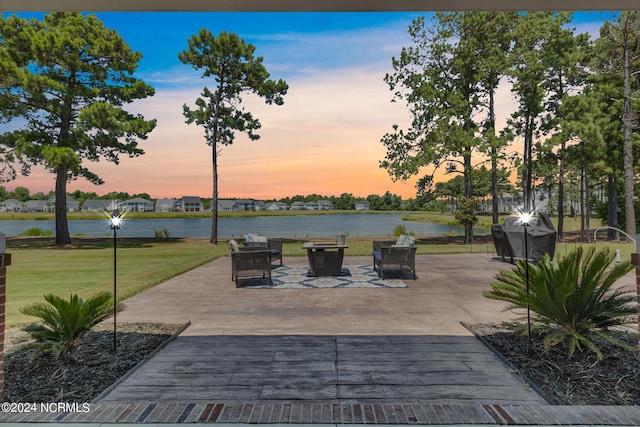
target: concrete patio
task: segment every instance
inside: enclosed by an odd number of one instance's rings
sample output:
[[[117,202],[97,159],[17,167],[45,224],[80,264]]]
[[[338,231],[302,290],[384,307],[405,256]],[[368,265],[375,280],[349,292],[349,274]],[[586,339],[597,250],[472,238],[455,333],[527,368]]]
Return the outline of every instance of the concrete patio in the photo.
[[[471,335],[459,322],[494,322],[514,318],[513,314],[500,312],[505,304],[484,298],[481,293],[490,289],[489,283],[500,269],[511,269],[512,265],[490,255],[463,254],[459,255],[434,255],[417,257],[418,280],[405,280],[409,287],[402,289],[371,289],[367,288],[343,289],[237,289],[231,279],[230,259],[224,257],[169,280],[126,301],[126,310],[117,317],[123,322],[136,322],[193,323],[183,335],[408,335],[467,336]],[[346,257],[344,265],[359,265],[371,263],[370,257]],[[306,257],[285,257],[285,264],[306,265]]]

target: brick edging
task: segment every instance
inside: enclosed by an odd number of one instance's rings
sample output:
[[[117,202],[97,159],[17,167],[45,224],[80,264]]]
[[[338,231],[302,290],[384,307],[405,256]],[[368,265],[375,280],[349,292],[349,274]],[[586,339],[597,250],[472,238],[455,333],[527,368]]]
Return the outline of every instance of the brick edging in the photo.
[[[506,425],[640,425],[640,406],[503,405],[499,404],[428,404],[417,402],[346,403],[332,402],[301,403],[283,401],[273,403],[237,402],[167,402],[145,403],[105,403],[91,404],[88,411],[48,413],[0,413],[0,422],[128,423],[222,423],[255,424],[405,424],[428,425],[463,425],[467,424]]]

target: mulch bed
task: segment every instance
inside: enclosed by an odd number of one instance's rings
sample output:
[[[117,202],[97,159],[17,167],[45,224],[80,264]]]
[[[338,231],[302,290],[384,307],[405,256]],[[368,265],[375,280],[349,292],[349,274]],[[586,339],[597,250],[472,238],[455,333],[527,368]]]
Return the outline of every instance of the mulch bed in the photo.
[[[114,354],[113,328],[105,324],[100,325],[94,330],[84,335],[78,348],[72,357],[65,357],[55,360],[47,354],[32,361],[28,352],[21,350],[21,345],[14,343],[22,338],[18,331],[7,331],[7,336],[14,338],[5,356],[4,395],[3,401],[8,402],[51,403],[55,402],[76,403],[89,403],[162,345],[184,325],[132,323],[134,324],[118,324],[116,336],[116,350]]]
[[[640,363],[638,354],[604,341],[597,342],[604,355],[604,359],[600,362],[592,351],[575,352],[569,359],[567,348],[553,347],[546,351],[543,345],[541,336],[533,333],[529,344],[526,336],[517,331],[515,324],[492,325],[465,325],[510,363],[551,401],[556,404],[569,405],[640,405]],[[637,347],[637,334],[626,334],[620,333],[617,337],[624,340],[626,344]]]

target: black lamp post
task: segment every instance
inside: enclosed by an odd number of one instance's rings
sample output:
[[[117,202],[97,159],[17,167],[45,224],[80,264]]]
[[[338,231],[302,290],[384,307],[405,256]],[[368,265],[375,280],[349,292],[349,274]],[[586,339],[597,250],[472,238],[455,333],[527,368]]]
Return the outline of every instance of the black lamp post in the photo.
[[[529,352],[529,348],[531,340],[531,324],[530,315],[529,294],[530,290],[529,281],[529,273],[528,250],[528,243],[527,226],[531,223],[532,219],[532,213],[520,213],[519,216],[518,222],[523,225],[524,229],[524,240],[525,262],[525,279],[526,283],[527,303],[527,352]]]
[[[120,227],[122,219],[119,212],[116,208],[111,215],[110,222],[110,227],[113,231],[113,259],[114,263],[113,288],[113,351],[116,352],[117,345],[116,342],[116,328],[117,298],[116,299],[117,292],[117,231]]]

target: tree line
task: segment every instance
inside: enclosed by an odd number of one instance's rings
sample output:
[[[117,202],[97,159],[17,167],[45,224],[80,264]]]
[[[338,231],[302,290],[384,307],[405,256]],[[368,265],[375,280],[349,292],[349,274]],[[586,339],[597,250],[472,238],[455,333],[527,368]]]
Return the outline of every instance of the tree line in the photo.
[[[401,196],[388,191],[381,195],[371,194],[365,197],[357,197],[350,193],[343,193],[339,196],[326,196],[313,193],[308,195],[296,195],[288,197],[261,200],[266,203],[271,202],[282,202],[289,206],[295,202],[317,202],[321,200],[330,201],[337,210],[354,210],[356,201],[361,200],[369,201],[370,210],[421,210],[425,208],[425,202],[411,198],[404,200]],[[85,201],[98,199],[109,200],[129,200],[135,198],[142,198],[154,202],[158,200],[147,193],[132,194],[125,192],[111,192],[99,195],[95,192],[87,192],[79,190],[67,193],[81,204]],[[12,191],[7,190],[4,186],[0,186],[0,201],[14,199],[24,202],[28,200],[49,200],[56,195],[55,191],[31,193],[27,187],[18,186]],[[201,201],[207,206],[211,202],[212,198],[201,197]]]
[[[430,23],[423,17],[415,19],[408,29],[413,44],[403,48],[400,55],[392,59],[393,71],[384,77],[393,95],[393,101],[406,103],[411,115],[411,125],[405,130],[396,125],[380,139],[388,151],[381,165],[393,178],[402,180],[419,175],[418,192],[433,192],[433,174],[441,166],[461,175],[463,188],[459,190],[466,200],[474,199],[474,171],[481,163],[477,159],[488,159],[492,177],[493,221],[497,223],[497,206],[500,170],[505,167],[516,172],[525,210],[531,209],[534,190],[557,194],[558,234],[562,238],[565,209],[565,187],[568,175],[578,175],[581,182],[581,205],[587,222],[592,182],[607,181],[607,220],[610,227],[624,226],[627,234],[635,236],[637,223],[633,202],[637,195],[638,156],[633,154],[638,148],[640,69],[640,11],[623,11],[602,25],[598,39],[591,40],[588,34],[576,34],[571,25],[573,14],[568,12],[444,12],[435,14]],[[496,94],[499,87],[508,83],[517,107],[502,130],[496,127]],[[469,221],[465,226],[466,242],[472,239],[473,221]],[[514,142],[523,143],[523,151],[513,153]],[[618,205],[618,189],[622,190],[622,210]]]

